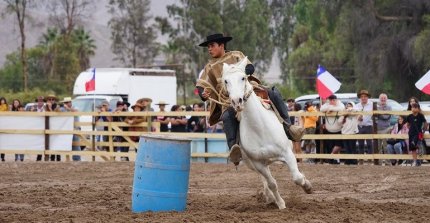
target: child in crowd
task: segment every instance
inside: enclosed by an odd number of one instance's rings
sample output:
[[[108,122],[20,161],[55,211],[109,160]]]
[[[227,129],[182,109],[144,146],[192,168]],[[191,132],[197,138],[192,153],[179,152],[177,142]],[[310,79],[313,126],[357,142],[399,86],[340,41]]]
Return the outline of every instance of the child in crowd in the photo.
[[[347,114],[345,115],[340,117],[338,121],[342,126],[341,133],[343,135],[349,135],[356,134],[359,132],[358,127],[358,115],[352,114]],[[356,140],[354,139],[344,139],[343,141],[343,145],[346,150],[347,154],[355,154],[357,153],[356,148]],[[345,111],[350,112],[354,111],[353,108],[355,105],[353,101],[347,103]],[[357,164],[357,160],[346,160],[345,163],[347,165],[355,165]],[[334,151],[331,153],[337,153],[340,151]]]
[[[411,104],[411,108],[412,114],[411,114],[407,117],[406,122],[408,123],[409,133],[408,132],[409,138],[409,147],[413,157],[413,161],[412,166],[420,166],[421,163],[417,160],[417,151],[421,145],[422,148],[423,144],[423,132],[428,128],[428,124],[424,116],[421,112],[420,105],[416,103],[412,103],[414,104]]]

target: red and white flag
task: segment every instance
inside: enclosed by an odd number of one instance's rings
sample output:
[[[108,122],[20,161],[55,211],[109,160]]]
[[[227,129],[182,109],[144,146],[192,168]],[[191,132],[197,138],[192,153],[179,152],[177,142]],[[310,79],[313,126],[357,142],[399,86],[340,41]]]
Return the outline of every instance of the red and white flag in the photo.
[[[322,99],[325,99],[336,92],[340,89],[341,83],[333,76],[322,66],[318,64],[317,75],[316,87],[319,95]]]
[[[415,86],[420,90],[426,94],[430,94],[430,69],[424,76],[415,83]]]
[[[95,72],[96,68],[93,68],[92,73],[92,78],[88,81],[85,83],[85,86],[86,92],[91,91],[95,91],[95,83],[96,85],[95,78]]]

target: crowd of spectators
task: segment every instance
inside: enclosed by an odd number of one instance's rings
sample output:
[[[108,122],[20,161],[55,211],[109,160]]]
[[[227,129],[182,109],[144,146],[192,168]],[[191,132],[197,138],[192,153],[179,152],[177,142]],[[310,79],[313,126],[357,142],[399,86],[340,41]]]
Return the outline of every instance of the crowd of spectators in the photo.
[[[418,99],[412,96],[409,101],[408,108],[412,113],[408,117],[400,116],[394,126],[390,125],[391,114],[376,115],[377,134],[408,134],[408,139],[380,139],[376,142],[377,147],[373,148],[373,139],[362,140],[346,139],[316,140],[305,140],[293,143],[293,149],[295,153],[316,153],[321,144],[323,149],[320,153],[370,154],[375,153],[398,154],[413,154],[413,161],[408,163],[417,166],[421,164],[417,158],[417,154],[423,146],[423,131],[428,130],[428,125],[421,111]],[[321,104],[315,105],[310,102],[306,102],[303,108],[291,98],[287,100],[288,111],[307,112],[321,111],[327,114],[335,113],[337,114],[321,117],[314,115],[291,116],[291,122],[305,129],[306,134],[339,134],[345,135],[358,134],[373,134],[373,122],[372,115],[362,115],[354,114],[353,111],[373,111],[373,103],[369,100],[370,94],[365,90],[358,92],[359,104],[351,101],[344,104],[334,95],[329,96],[326,100],[321,100]],[[159,115],[154,117],[140,116],[95,116],[95,122],[122,122],[127,123],[128,127],[119,127],[124,131],[134,131],[143,132],[156,130],[140,126],[139,123],[151,121],[160,123],[160,132],[197,132],[222,133],[222,122],[210,127],[205,116],[175,116]],[[69,96],[60,102],[55,95],[38,96],[33,104],[27,111],[38,112],[73,112],[78,110],[72,106],[72,100]],[[133,112],[148,111],[155,111],[151,105],[153,101],[149,98],[140,98],[131,107],[128,102],[118,101],[115,110],[111,111],[109,101],[103,101],[96,109],[100,112],[128,112],[130,107]],[[15,99],[8,105],[6,98],[0,96],[0,111],[25,111],[24,107],[19,99]],[[205,103],[196,103],[191,106],[179,105],[172,105],[170,111],[182,112],[187,111],[194,111],[198,112],[205,111]],[[388,96],[384,93],[380,93],[377,105],[377,110],[389,111],[393,109],[387,104]],[[170,104],[161,101],[155,104],[160,112],[166,112],[166,107]],[[45,161],[61,161],[61,155],[45,156]],[[348,159],[343,162],[348,165],[363,164],[363,160],[352,160]],[[128,152],[130,147],[124,146],[114,147],[115,152]],[[389,160],[389,165],[409,164],[401,160]],[[125,138],[121,136],[114,136],[113,142],[127,142]],[[108,135],[96,136],[97,141],[108,141]],[[24,154],[15,154],[15,161],[24,161]],[[332,164],[339,164],[342,160],[324,160]],[[72,146],[72,151],[81,151],[81,146]],[[138,142],[139,136],[129,136],[132,141]],[[80,156],[75,155],[71,157],[75,161],[81,161]],[[73,142],[79,142],[79,136],[73,135]],[[345,115],[336,115],[342,111],[352,112]],[[98,150],[108,150],[107,146],[100,146]],[[42,155],[38,155],[36,161],[42,161]],[[5,155],[1,153],[1,160],[5,162]],[[128,161],[128,157],[121,157],[121,161]],[[103,126],[101,130],[107,131],[108,126]],[[305,162],[317,162],[309,159]],[[78,122],[78,115],[74,122]],[[75,127],[76,131],[81,128]]]
[[[417,154],[424,153],[424,147],[423,134],[428,128],[428,124],[424,116],[421,111],[418,99],[414,97],[410,98],[407,110],[413,112],[407,116],[398,116],[397,122],[394,126],[390,124],[391,114],[379,114],[374,117],[371,115],[358,115],[353,111],[373,111],[373,102],[369,101],[370,95],[367,90],[361,90],[357,95],[359,102],[355,103],[351,101],[344,103],[337,99],[336,95],[331,95],[325,100],[321,100],[321,105],[314,106],[311,102],[306,103],[304,110],[308,112],[317,111],[323,112],[327,115],[323,117],[311,116],[303,116],[305,121],[303,125],[299,124],[296,118],[294,123],[305,128],[307,134],[319,134],[321,130],[323,134],[340,134],[344,135],[359,134],[373,134],[373,117],[376,121],[376,133],[381,134],[407,134],[409,139],[377,139],[375,145],[372,139],[362,139],[358,140],[350,139],[340,139],[318,140],[314,141],[308,140],[302,140],[301,144],[301,150],[294,148],[297,153],[304,151],[307,153],[315,153],[322,143],[323,144],[321,153],[326,153],[367,154],[381,153],[388,154],[411,154],[414,159],[410,162],[403,162],[403,160],[388,160],[386,164],[393,165],[407,165],[420,166],[421,162],[417,158]],[[384,93],[380,93],[376,108],[378,111],[391,111],[392,109],[387,103],[388,95]],[[354,160],[348,159],[343,162],[348,165],[364,164],[364,160]],[[333,164],[340,164],[341,160],[336,159],[334,160],[320,160],[320,162],[327,162]],[[287,101],[289,107],[295,108],[295,104],[293,98]],[[337,115],[341,111],[350,112],[343,115]],[[375,160],[376,165],[382,164]],[[308,162],[314,162],[314,160],[305,160]],[[296,141],[294,147],[298,146]]]

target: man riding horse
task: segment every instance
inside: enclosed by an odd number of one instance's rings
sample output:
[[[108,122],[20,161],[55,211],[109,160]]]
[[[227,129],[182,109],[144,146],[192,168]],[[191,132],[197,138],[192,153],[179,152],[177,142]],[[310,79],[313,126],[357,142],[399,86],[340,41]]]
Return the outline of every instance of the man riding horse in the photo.
[[[207,47],[209,55],[212,57],[206,65],[201,76],[197,82],[196,87],[202,100],[205,101],[210,98],[214,100],[210,102],[209,112],[210,110],[209,124],[213,125],[220,121],[223,121],[223,129],[226,135],[227,143],[230,150],[230,160],[236,165],[238,165],[241,159],[241,154],[238,137],[238,132],[239,122],[236,117],[236,112],[233,107],[224,104],[214,103],[214,101],[219,101],[228,97],[227,93],[222,90],[222,82],[221,84],[223,64],[234,64],[240,61],[245,57],[243,53],[239,51],[228,51],[226,46],[228,41],[232,40],[232,37],[226,36],[222,34],[214,34],[207,36],[206,41],[205,41],[198,46]],[[288,110],[279,91],[274,87],[266,88],[269,98],[283,120],[283,126],[288,138],[291,140],[292,138],[289,133],[289,129],[291,125],[288,113]],[[251,75],[254,73],[254,67],[249,60],[245,71],[248,76],[248,80],[251,80],[260,84],[260,82],[256,77]]]

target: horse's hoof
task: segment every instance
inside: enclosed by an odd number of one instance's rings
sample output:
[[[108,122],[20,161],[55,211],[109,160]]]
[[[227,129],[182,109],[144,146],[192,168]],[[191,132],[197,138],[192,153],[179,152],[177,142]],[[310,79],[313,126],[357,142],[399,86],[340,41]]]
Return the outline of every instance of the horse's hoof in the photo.
[[[229,160],[237,166],[241,160],[242,158],[241,149],[240,151],[240,146],[236,144],[232,146],[229,156]]]
[[[311,194],[312,192],[312,183],[311,185],[310,181],[306,180],[305,185],[302,187],[304,191],[308,194]]]
[[[279,210],[285,209],[286,207],[286,205],[284,204],[280,205],[278,205]]]

